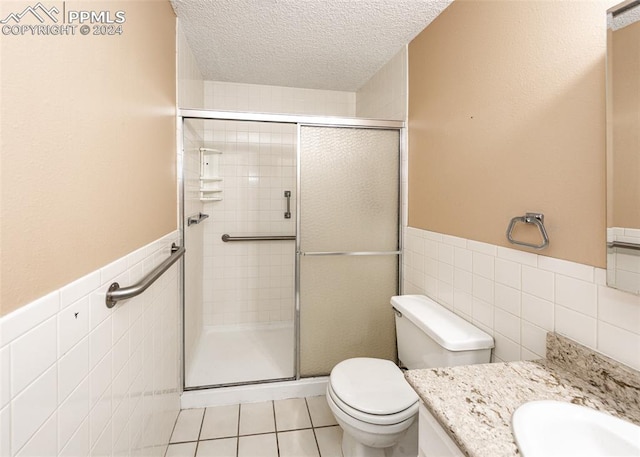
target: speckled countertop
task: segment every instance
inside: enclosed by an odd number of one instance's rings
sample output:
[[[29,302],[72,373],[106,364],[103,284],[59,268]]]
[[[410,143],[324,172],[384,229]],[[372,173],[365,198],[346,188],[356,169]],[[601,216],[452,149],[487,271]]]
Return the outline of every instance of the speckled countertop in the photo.
[[[405,373],[407,380],[416,391],[432,414],[465,455],[472,457],[515,456],[519,454],[511,430],[511,416],[517,407],[526,402],[536,400],[559,400],[592,407],[640,424],[640,373],[557,334],[549,333],[547,337],[547,360],[511,362],[432,369],[411,370]]]

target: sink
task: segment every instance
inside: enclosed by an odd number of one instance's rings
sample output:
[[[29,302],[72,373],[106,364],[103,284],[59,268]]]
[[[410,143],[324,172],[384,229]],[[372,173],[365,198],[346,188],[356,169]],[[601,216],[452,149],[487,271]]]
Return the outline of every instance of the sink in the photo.
[[[525,403],[516,409],[512,417],[512,428],[516,443],[523,457],[582,456],[640,456],[640,426],[594,409],[566,402],[545,400]]]

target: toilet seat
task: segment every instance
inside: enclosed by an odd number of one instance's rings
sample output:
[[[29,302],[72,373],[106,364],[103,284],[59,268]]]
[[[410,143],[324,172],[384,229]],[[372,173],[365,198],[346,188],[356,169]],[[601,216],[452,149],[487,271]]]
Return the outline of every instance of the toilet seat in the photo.
[[[328,388],[328,392],[332,399],[339,408],[351,417],[370,424],[383,425],[399,424],[417,414],[419,399],[417,395],[405,380],[402,371],[394,364],[388,360],[369,358],[355,358],[346,360],[335,366],[331,373]]]

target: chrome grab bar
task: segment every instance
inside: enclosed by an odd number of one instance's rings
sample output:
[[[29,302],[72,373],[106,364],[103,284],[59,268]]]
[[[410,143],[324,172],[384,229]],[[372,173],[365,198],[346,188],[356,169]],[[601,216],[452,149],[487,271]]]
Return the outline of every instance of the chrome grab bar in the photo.
[[[609,242],[607,243],[607,247],[612,248],[625,248],[635,250],[640,250],[640,244],[631,243],[618,241],[612,241],[614,242]]]
[[[199,212],[197,215],[188,217],[187,221],[187,225],[190,226],[194,224],[198,224],[202,222],[205,219],[209,217],[209,216],[210,215]]]
[[[121,288],[119,283],[115,282],[111,284],[106,294],[105,300],[107,308],[111,308],[115,306],[118,301],[128,299],[139,295],[143,292],[150,286],[186,252],[183,246],[177,247],[174,242],[171,247],[172,254],[145,277],[132,286]]]
[[[317,252],[313,252],[299,251],[298,254],[302,256],[377,256],[396,255],[400,255],[402,251],[335,251]]]
[[[227,234],[223,234],[221,238],[223,242],[249,241],[284,241],[295,240],[297,236],[239,236],[233,237]]]
[[[291,191],[285,190],[284,192],[284,196],[286,199],[286,211],[284,214],[284,218],[286,219],[290,219],[291,217],[290,204],[291,195]]]
[[[544,214],[540,213],[526,213],[525,216],[516,217],[512,218],[509,225],[506,233],[508,241],[514,244],[523,246],[539,250],[546,248],[550,242],[544,225]],[[514,227],[519,222],[536,225],[540,231],[542,236],[542,243],[538,245],[530,243],[517,241],[513,239],[512,234]]]

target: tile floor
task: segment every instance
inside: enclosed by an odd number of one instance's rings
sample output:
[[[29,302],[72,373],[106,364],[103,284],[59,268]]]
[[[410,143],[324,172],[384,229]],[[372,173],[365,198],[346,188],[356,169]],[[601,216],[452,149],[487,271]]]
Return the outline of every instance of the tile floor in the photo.
[[[324,396],[318,396],[238,405],[182,410],[177,419],[165,457],[342,457],[341,446],[342,432],[328,406]]]

